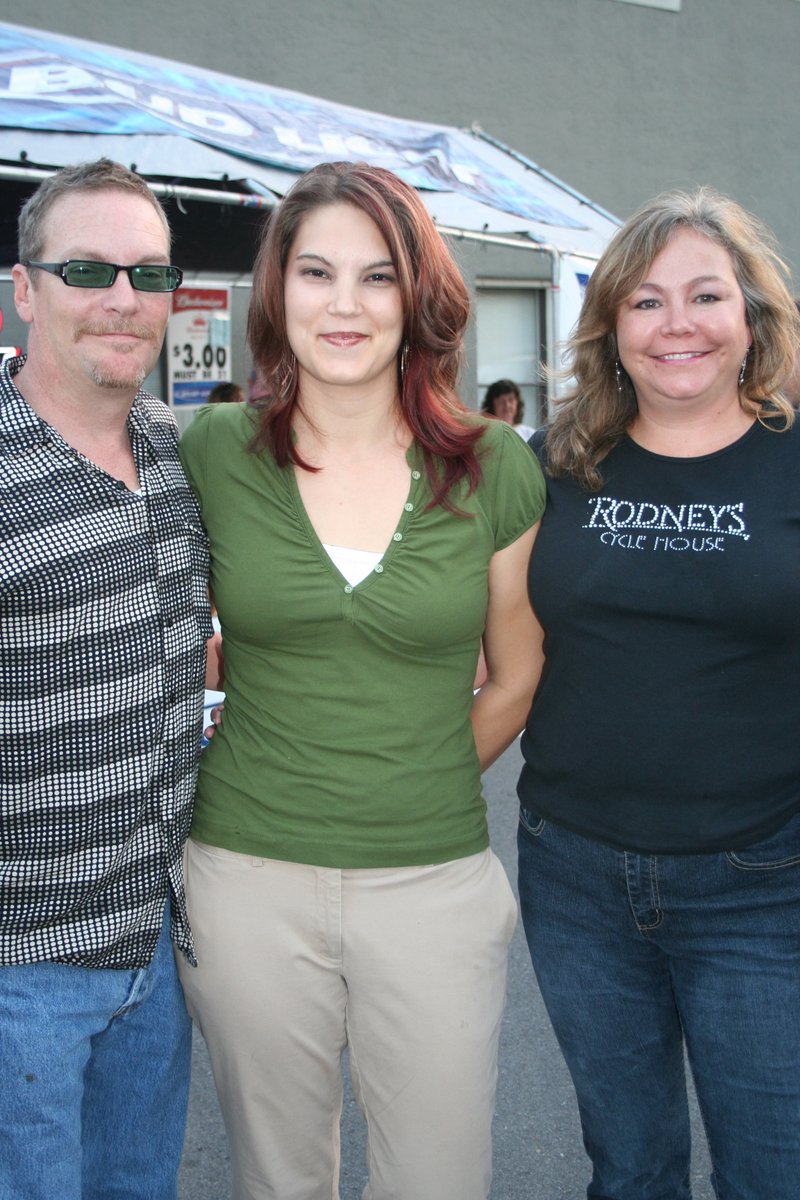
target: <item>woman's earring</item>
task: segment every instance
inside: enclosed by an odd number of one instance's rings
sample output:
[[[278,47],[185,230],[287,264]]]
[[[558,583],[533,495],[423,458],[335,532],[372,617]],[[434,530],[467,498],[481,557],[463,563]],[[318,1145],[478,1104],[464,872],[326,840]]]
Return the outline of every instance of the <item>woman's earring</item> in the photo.
[[[622,369],[620,360],[617,358],[615,366],[617,389],[619,397],[623,398],[624,393],[623,386]]]
[[[410,351],[408,342],[404,341],[401,349],[400,360],[400,372],[401,380],[404,378],[408,365],[410,355]]]
[[[276,380],[278,388],[278,395],[280,400],[286,399],[293,389],[295,379],[296,367],[296,359],[294,353],[290,351],[288,356],[282,360]]]
[[[747,364],[750,351],[750,347],[749,346],[742,361],[738,379],[739,386],[741,387],[744,383]]]

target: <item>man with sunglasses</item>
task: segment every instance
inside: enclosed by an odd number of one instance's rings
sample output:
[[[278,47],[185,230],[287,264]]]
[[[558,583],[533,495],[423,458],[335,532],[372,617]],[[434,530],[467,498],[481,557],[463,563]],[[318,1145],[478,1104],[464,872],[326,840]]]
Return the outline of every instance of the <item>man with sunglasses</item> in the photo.
[[[188,829],[201,729],[205,642],[211,631],[207,600],[207,549],[198,511],[178,462],[176,425],[167,407],[140,388],[159,358],[173,292],[181,283],[181,270],[170,263],[170,234],[164,211],[140,177],[106,159],[65,169],[45,180],[19,213],[19,262],[13,269],[16,311],[28,326],[28,353],[0,367],[0,1200],[175,1200],[189,1079],[190,1026],[176,976],[172,945],[193,960],[182,881],[182,848]]]

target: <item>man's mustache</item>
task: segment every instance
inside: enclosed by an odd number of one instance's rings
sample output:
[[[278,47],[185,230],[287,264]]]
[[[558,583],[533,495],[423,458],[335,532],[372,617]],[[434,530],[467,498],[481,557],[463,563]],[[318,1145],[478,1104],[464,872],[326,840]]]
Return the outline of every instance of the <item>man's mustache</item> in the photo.
[[[109,323],[98,323],[82,325],[76,331],[74,338],[75,342],[81,337],[86,335],[93,336],[101,336],[118,334],[132,336],[149,341],[155,341],[160,335],[160,331],[148,326],[125,321],[116,321]]]

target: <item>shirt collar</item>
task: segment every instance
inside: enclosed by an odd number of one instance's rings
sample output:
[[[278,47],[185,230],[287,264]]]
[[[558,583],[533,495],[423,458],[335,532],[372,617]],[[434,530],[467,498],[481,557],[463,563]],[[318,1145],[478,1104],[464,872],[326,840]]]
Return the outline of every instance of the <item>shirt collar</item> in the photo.
[[[51,428],[27,403],[14,383],[14,379],[25,364],[26,354],[4,360],[0,368],[0,455],[13,455],[46,443]],[[152,448],[154,439],[154,424],[143,399],[143,393],[139,392],[135,397],[128,418],[128,425],[133,436],[141,436]]]
[[[21,355],[4,360],[0,368],[0,454],[12,455],[38,445],[43,445],[46,439],[46,424],[25,401],[13,381],[15,377],[24,365],[27,356]]]

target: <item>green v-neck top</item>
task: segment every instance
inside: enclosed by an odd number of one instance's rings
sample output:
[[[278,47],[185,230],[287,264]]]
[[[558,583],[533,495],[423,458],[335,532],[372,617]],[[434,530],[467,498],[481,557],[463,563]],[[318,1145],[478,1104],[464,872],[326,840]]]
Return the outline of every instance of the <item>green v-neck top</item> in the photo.
[[[226,701],[222,724],[203,755],[191,836],[205,843],[254,856],[343,868],[418,865],[441,862],[479,852],[488,844],[485,806],[469,716],[475,667],[486,614],[488,566],[493,554],[512,543],[541,517],[546,486],[535,455],[509,425],[487,420],[480,444],[482,482],[470,497],[462,485],[452,497],[466,517],[428,506],[430,495],[418,449],[409,449],[410,489],[382,561],[355,587],[342,578],[318,539],[301,500],[293,467],[279,468],[269,452],[250,453],[256,418],[247,405],[218,405],[201,410],[181,440],[181,457],[199,502],[210,541],[213,591],[223,631]]]

